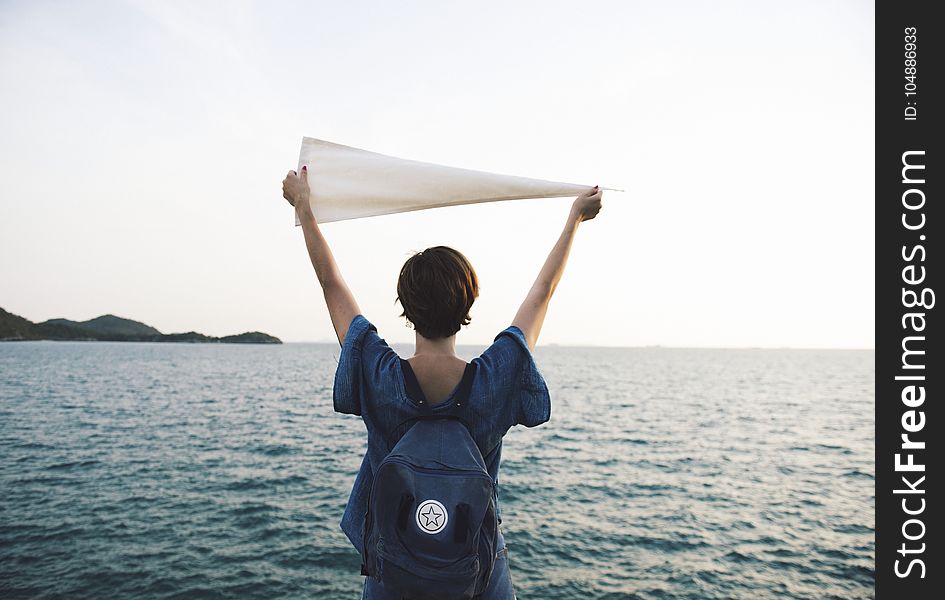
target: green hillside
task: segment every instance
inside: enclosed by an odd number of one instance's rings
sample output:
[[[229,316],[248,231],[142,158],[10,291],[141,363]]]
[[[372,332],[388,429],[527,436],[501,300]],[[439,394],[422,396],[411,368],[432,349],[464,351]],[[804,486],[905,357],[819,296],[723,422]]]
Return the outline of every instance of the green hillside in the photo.
[[[109,314],[85,321],[80,322],[62,318],[51,319],[40,323],[34,323],[29,320],[0,308],[0,341],[53,340],[112,341],[161,342],[282,344],[278,338],[259,332],[249,332],[221,337],[209,336],[195,332],[164,334],[157,329],[143,323]]]
[[[72,321],[67,319],[51,319],[40,324],[60,325],[92,331],[101,334],[111,336],[161,336],[161,332],[155,328],[140,322],[108,314],[81,322]]]
[[[35,325],[31,321],[0,308],[0,341],[41,339],[39,335],[34,329]]]

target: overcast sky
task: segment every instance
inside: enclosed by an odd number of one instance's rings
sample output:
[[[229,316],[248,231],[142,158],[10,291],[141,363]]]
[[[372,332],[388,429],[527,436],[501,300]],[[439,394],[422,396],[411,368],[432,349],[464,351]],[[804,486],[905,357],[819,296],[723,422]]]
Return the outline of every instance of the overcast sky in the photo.
[[[601,215],[580,227],[566,272],[549,311],[539,343],[603,345],[874,347],[873,4],[859,1],[597,2],[61,2],[4,0],[0,13],[0,307],[35,321],[61,316],[82,321],[108,312],[146,322],[166,332],[197,330],[214,336],[260,329],[288,341],[332,340],[331,323],[290,207],[281,197],[281,179],[297,162],[300,138],[305,135],[406,158],[531,177],[623,188],[627,193],[605,192]],[[397,272],[410,253],[438,243],[453,246],[469,256],[480,277],[481,293],[459,343],[485,344],[510,322],[562,227],[572,201],[562,198],[472,205],[327,224],[322,228],[364,313],[390,342],[413,341],[394,302]]]

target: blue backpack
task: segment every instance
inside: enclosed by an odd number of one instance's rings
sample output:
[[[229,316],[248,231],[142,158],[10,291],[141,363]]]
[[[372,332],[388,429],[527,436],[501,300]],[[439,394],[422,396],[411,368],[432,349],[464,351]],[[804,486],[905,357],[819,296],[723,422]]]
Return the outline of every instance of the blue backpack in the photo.
[[[456,600],[473,598],[483,593],[490,580],[494,565],[498,529],[494,483],[486,468],[484,459],[462,418],[462,411],[472,383],[471,370],[467,370],[449,408],[439,406],[434,412],[421,400],[421,416],[409,420],[413,423],[378,466],[369,498],[364,530],[362,574],[375,577],[384,588],[409,600]],[[419,385],[408,366],[404,368],[409,383],[418,391]]]

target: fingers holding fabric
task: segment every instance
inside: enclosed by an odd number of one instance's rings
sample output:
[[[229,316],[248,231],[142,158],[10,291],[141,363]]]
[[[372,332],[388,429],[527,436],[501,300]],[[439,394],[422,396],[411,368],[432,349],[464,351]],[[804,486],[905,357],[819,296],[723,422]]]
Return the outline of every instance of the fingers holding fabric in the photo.
[[[572,209],[572,216],[579,218],[581,222],[595,218],[602,208],[602,197],[603,191],[598,186],[594,186],[591,190],[583,193],[575,199]]]
[[[285,178],[282,183],[283,196],[293,207],[295,204],[294,198],[292,197],[291,190],[292,181],[296,176],[295,171],[290,170]]]
[[[300,174],[293,170],[289,170],[283,182],[283,197],[294,207],[300,206],[308,197],[310,192],[307,177],[307,166],[303,166]]]

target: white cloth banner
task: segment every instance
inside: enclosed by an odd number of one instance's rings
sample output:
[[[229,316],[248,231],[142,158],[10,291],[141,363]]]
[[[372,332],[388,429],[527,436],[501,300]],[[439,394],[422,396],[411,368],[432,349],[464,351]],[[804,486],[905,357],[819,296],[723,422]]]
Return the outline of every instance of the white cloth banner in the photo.
[[[445,166],[398,158],[304,136],[301,146],[298,170],[306,164],[311,191],[310,200],[316,220],[322,223],[448,206],[508,200],[573,196],[589,190],[592,186],[548,181]]]

